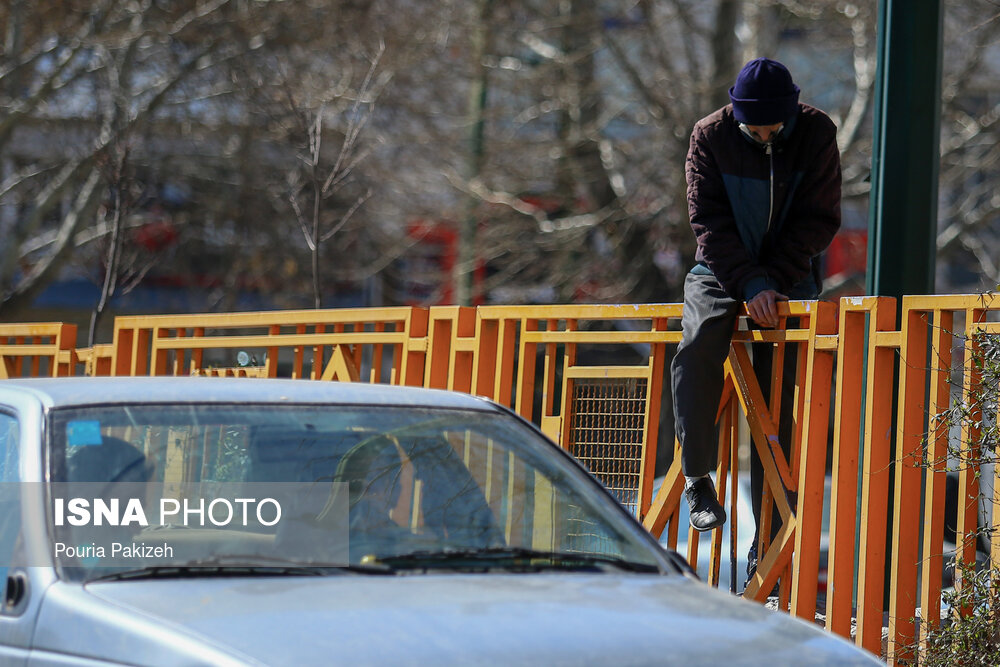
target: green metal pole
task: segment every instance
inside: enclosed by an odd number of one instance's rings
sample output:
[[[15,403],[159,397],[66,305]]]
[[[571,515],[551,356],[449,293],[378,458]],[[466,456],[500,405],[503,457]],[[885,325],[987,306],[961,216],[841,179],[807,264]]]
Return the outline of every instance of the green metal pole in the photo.
[[[897,297],[897,322],[904,294],[933,294],[937,221],[943,6],[940,0],[879,0],[877,47],[878,55],[874,117],[866,289],[869,295]],[[886,555],[892,552],[892,516],[895,499],[891,494],[886,532]],[[888,585],[883,595],[883,610],[890,610]],[[886,582],[890,577],[891,559],[886,557]],[[894,457],[898,456],[898,444],[892,432]],[[894,488],[895,469],[891,471],[890,488]],[[891,405],[898,405],[896,389]],[[895,408],[891,423],[896,423]],[[898,367],[892,372],[898,378]]]
[[[477,20],[472,38],[473,78],[469,99],[468,176],[471,182],[481,176],[485,152],[484,148],[485,118],[488,94],[488,70],[484,62],[488,49],[489,23],[492,11],[493,0],[479,0],[476,16]],[[453,277],[455,288],[455,304],[462,306],[472,306],[475,297],[473,281],[476,261],[475,241],[477,222],[476,213],[479,201],[470,195],[467,214],[460,224],[457,245],[456,262],[453,268]]]
[[[937,219],[943,11],[941,0],[880,0],[877,42],[878,55],[875,103],[866,288],[869,295],[900,297],[905,294],[933,294]]]

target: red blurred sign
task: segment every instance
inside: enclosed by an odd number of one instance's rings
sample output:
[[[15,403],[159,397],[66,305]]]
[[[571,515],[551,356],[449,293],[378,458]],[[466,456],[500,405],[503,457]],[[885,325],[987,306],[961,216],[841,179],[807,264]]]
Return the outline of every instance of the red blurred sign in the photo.
[[[407,236],[415,242],[402,260],[403,287],[404,293],[403,301],[407,305],[454,305],[454,269],[457,256],[458,236],[455,223],[447,221],[433,221],[418,219],[407,224]],[[482,305],[484,301],[482,286],[485,275],[485,264],[478,260],[473,276],[473,305]]]
[[[867,230],[840,230],[827,250],[825,256],[826,270],[827,276],[844,275],[865,275],[867,263]]]

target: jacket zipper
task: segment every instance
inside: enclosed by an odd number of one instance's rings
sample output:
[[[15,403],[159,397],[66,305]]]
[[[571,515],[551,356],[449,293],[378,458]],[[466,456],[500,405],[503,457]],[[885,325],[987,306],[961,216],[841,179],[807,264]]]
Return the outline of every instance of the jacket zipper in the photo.
[[[765,234],[770,231],[773,216],[774,196],[774,160],[772,144],[773,143],[769,142],[765,145],[765,151],[769,158],[769,209]]]

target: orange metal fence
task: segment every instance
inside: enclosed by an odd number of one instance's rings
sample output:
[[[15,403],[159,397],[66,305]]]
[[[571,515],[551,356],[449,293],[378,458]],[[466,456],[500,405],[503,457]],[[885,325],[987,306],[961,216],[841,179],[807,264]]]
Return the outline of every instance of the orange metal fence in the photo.
[[[843,298],[838,306],[828,302],[792,302],[781,306],[782,326],[774,331],[751,330],[741,323],[726,365],[727,384],[719,410],[720,444],[717,484],[721,497],[729,499],[733,542],[741,448],[754,447],[765,469],[759,567],[743,594],[761,601],[777,585],[780,607],[812,620],[819,601],[828,628],[880,654],[884,625],[889,626],[885,653],[891,662],[913,657],[911,646],[940,621],[942,573],[950,546],[944,542],[944,511],[949,442],[958,441],[968,454],[979,422],[968,419],[955,434],[938,417],[955,399],[969,402],[978,388],[976,335],[1000,336],[1000,301],[990,295],[904,297],[900,309],[892,298]],[[378,382],[451,389],[487,396],[537,422],[546,433],[586,464],[653,534],[675,547],[683,482],[677,455],[653,499],[653,473],[664,379],[674,347],[679,340],[680,304],[641,305],[417,307],[118,317],[112,344],[76,350],[73,324],[0,325],[0,372],[9,377],[37,375],[228,375]],[[981,471],[973,464],[957,469],[959,495],[955,560],[974,563]],[[762,345],[775,347],[769,394],[764,396],[752,370],[750,349]],[[782,415],[782,360],[794,358],[797,366],[791,413]],[[707,581],[717,586],[723,552],[722,531],[712,531]],[[828,524],[827,589],[819,590],[823,527]],[[779,422],[792,424],[787,457],[779,443]],[[690,533],[688,560],[698,562],[699,537]],[[992,544],[992,561],[1000,564],[1000,539]],[[826,474],[832,474],[830,498],[824,498]]]
[[[820,546],[833,361],[837,346],[835,305],[824,302],[791,302],[783,311],[783,327],[774,331],[738,331],[736,341],[775,346],[770,395],[764,397],[754,375],[746,345],[734,343],[726,365],[727,385],[720,408],[720,447],[716,477],[720,497],[730,496],[731,539],[736,541],[736,492],[739,473],[739,415],[745,414],[752,445],[758,452],[765,472],[758,568],[754,577],[747,582],[744,596],[763,600],[779,581],[780,605],[805,618],[813,618],[816,609]],[[644,526],[658,536],[669,523],[667,544],[676,547],[679,507],[684,482],[677,453],[649,513],[645,515]],[[794,425],[789,457],[779,445],[778,425],[780,418],[784,353],[787,346],[795,354],[797,375],[791,419]],[[722,554],[721,531],[714,531],[710,540],[711,556],[707,580],[717,585]],[[687,559],[696,563],[700,541],[694,529],[689,530]],[[781,525],[771,540],[771,507],[776,508]]]
[[[75,325],[56,323],[26,323],[22,324],[0,324],[0,378],[33,377],[49,376],[53,377],[74,375],[76,361],[75,352],[77,331]]]
[[[956,589],[966,586],[959,563],[975,564],[979,500],[997,506],[996,485],[998,468],[987,477],[978,464],[992,455],[976,451],[981,423],[996,423],[997,415],[982,415],[976,400],[981,388],[979,337],[1000,338],[1000,301],[995,295],[938,297],[903,297],[898,347],[899,371],[896,432],[897,450],[891,468],[895,479],[890,502],[892,509],[889,591],[889,658],[910,657],[906,647],[916,632],[924,640],[927,629],[940,621],[939,591],[943,556],[948,550],[942,542],[946,467],[956,468],[958,482],[954,572]],[[957,401],[970,411],[958,424],[936,418]],[[990,556],[995,566],[1000,560],[1000,547],[994,530]],[[950,438],[949,427],[958,426],[957,437]],[[894,349],[896,341],[888,337],[883,344]],[[994,528],[1000,520],[1000,513],[992,513]],[[915,619],[922,621],[915,629]]]
[[[543,431],[582,461],[630,511],[642,518],[649,508],[654,482],[654,465],[667,346],[680,341],[679,323],[682,310],[680,305],[644,305],[626,306],[579,305],[573,306],[494,306],[477,308],[476,337],[479,342],[473,365],[474,391],[513,408],[521,415],[540,424]]]
[[[115,318],[110,365],[110,375],[221,375],[379,381],[419,386],[424,383],[428,313],[427,309],[398,307],[375,309],[341,309],[183,315],[133,316]]]

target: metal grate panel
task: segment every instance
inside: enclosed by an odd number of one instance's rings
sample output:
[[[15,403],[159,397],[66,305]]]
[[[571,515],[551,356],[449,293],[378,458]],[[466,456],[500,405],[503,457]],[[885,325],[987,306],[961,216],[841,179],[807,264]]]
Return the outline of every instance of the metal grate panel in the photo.
[[[645,413],[648,390],[646,378],[575,379],[572,384],[570,437],[568,450],[588,468],[631,513],[638,514],[641,467],[645,426]]]

